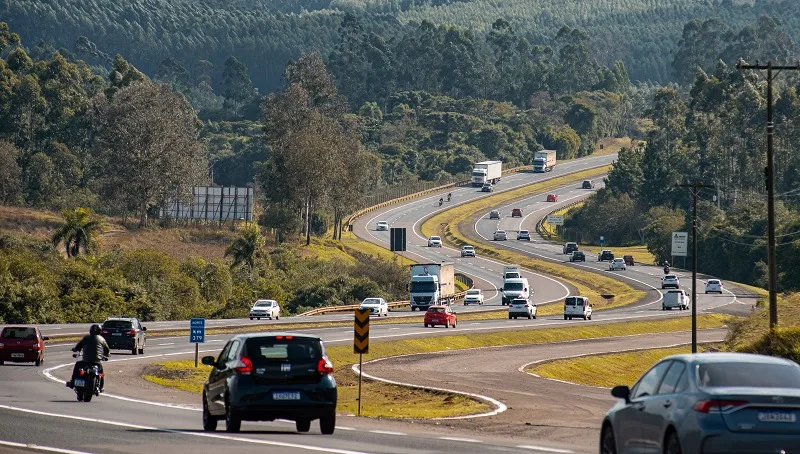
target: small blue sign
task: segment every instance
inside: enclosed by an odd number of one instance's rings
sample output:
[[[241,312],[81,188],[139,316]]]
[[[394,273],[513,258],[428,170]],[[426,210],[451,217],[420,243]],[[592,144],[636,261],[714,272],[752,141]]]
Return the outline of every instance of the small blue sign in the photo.
[[[600,245],[603,246],[604,242],[604,236],[600,236]]]
[[[190,343],[205,343],[205,318],[194,318],[190,320]]]

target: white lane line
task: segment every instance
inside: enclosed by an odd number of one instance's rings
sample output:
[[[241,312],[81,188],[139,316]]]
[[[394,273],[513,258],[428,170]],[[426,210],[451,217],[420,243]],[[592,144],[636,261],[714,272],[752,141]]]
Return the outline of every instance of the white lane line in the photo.
[[[440,440],[453,441],[472,443],[482,443],[482,441],[481,440],[466,438],[441,436],[443,437],[438,437]]]
[[[338,425],[334,428],[337,430],[352,431],[356,431],[357,429],[349,427],[339,426]]]
[[[540,451],[545,452],[556,453],[569,454],[574,453],[574,451],[565,449],[552,448],[533,445],[519,445],[516,447],[520,448]]]
[[[145,426],[135,424],[109,420],[40,411],[0,404],[0,409],[4,409],[8,410],[57,418],[89,422],[112,426],[167,433],[232,441],[255,444],[322,452],[340,454],[366,454],[361,452],[341,449],[331,448],[309,445],[260,439],[254,439],[204,432],[188,432],[184,430],[180,430]]]
[[[407,436],[408,434],[406,433],[393,431],[375,430],[369,430],[369,432],[375,434],[390,435],[403,436]]]
[[[27,444],[0,440],[0,446],[6,446],[18,448],[37,450],[38,451],[51,452],[69,454],[90,454],[84,451],[78,451],[66,449],[51,447],[44,446],[33,444]]]
[[[169,343],[165,343],[155,344],[158,346],[165,346],[170,345],[174,345],[177,343],[171,342]]]

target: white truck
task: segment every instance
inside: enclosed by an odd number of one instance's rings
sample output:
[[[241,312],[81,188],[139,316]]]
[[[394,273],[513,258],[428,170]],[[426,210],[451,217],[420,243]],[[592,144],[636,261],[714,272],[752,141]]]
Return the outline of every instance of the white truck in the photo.
[[[496,184],[500,180],[502,173],[502,161],[482,161],[474,164],[471,181],[473,187],[480,187],[487,183]]]
[[[533,173],[547,172],[551,171],[555,167],[556,163],[556,150],[543,150],[535,152],[533,164]]]
[[[503,268],[503,280],[521,278],[520,269],[519,265],[505,265]]]
[[[454,264],[451,262],[443,262],[441,263],[425,263],[410,265],[411,276],[410,287],[410,303],[412,312],[417,309],[427,311],[428,307],[432,305],[443,304],[452,304],[455,300],[455,279]]]

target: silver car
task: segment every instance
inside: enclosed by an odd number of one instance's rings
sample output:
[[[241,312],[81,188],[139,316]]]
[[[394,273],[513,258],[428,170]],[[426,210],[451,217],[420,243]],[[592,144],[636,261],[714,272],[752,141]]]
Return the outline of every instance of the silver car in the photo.
[[[503,241],[507,240],[507,235],[506,231],[502,230],[495,231],[493,237],[494,241]]]
[[[739,453],[771,453],[796,452],[800,444],[800,365],[789,360],[768,356],[734,353],[702,353],[666,357],[642,376],[632,388],[617,385],[610,393],[621,400],[607,412],[601,427],[600,454],[655,453],[702,453],[706,454]]]

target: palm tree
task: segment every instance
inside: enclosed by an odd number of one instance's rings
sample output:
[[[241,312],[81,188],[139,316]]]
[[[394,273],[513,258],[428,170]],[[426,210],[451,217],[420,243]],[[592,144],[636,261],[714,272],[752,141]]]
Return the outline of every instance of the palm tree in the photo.
[[[259,255],[265,244],[265,239],[261,234],[257,225],[252,224],[245,227],[238,238],[232,242],[225,252],[225,257],[230,255],[233,259],[232,268],[244,263],[248,265],[252,272],[255,258]]]
[[[97,219],[91,209],[85,208],[76,208],[76,209],[63,211],[64,223],[54,235],[52,239],[53,245],[56,246],[63,242],[67,256],[71,257],[79,255],[81,249],[86,253],[91,252],[97,246],[97,237],[102,229],[102,222]]]

